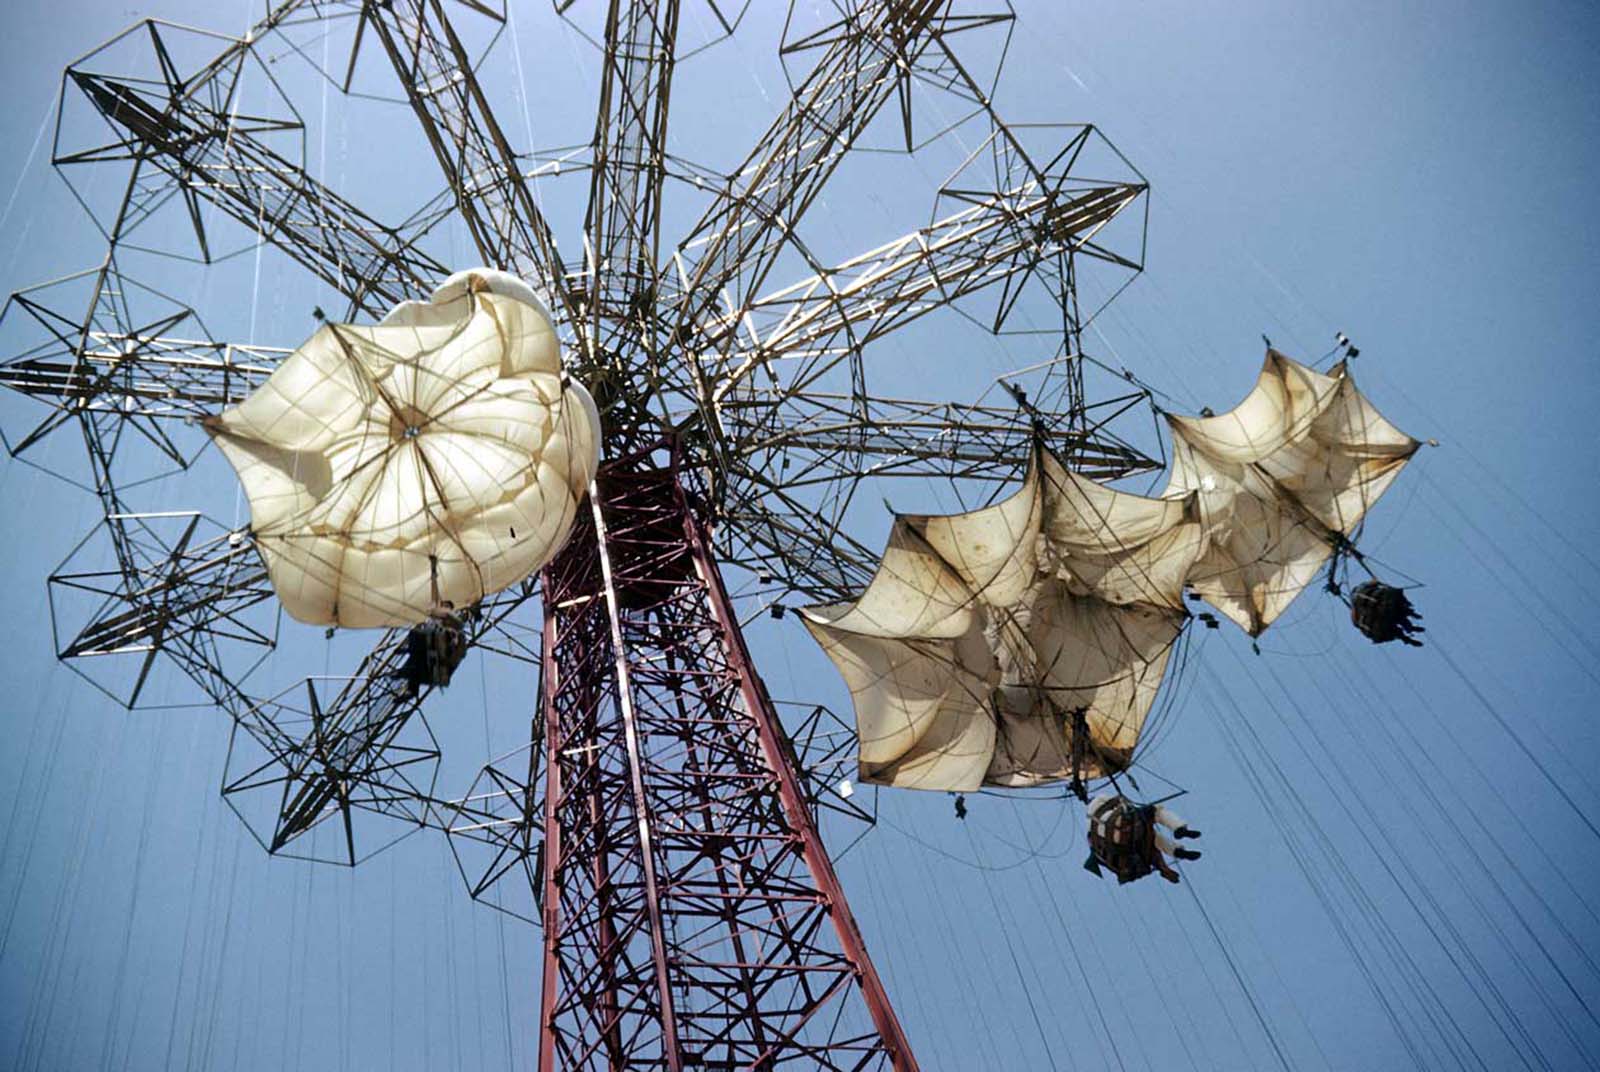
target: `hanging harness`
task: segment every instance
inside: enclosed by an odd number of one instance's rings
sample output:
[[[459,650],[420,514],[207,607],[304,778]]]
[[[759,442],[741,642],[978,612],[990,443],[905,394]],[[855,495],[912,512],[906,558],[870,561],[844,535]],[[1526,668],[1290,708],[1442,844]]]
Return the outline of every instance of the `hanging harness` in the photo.
[[[1087,804],[1089,800],[1087,787],[1083,777],[1089,757],[1090,740],[1086,717],[1086,708],[1078,707],[1069,712],[1069,758],[1071,773],[1068,789],[1082,802]]]
[[[1091,856],[1085,867],[1098,873],[1098,867],[1103,866],[1115,874],[1121,885],[1146,876],[1155,870],[1155,809],[1153,805],[1138,805],[1120,796],[1103,802],[1090,814],[1088,834]]]

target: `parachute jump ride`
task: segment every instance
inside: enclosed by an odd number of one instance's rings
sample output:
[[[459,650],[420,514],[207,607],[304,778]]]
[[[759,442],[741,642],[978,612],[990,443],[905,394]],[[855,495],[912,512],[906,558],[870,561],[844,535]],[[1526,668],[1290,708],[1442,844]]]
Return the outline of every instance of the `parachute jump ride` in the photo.
[[[953,793],[1045,790],[1086,803],[1092,867],[1128,882],[1198,856],[1191,829],[1162,802],[1132,800],[1146,727],[1186,630],[1227,620],[1255,638],[1322,574],[1372,641],[1418,645],[1419,619],[1405,591],[1374,576],[1358,542],[1363,520],[1419,448],[1360,393],[1346,358],[1323,372],[1270,348],[1254,389],[1227,413],[1162,416],[1172,458],[1164,490],[1140,495],[1112,484],[1160,467],[1090,411],[1080,285],[1104,272],[1112,297],[1142,268],[1145,179],[1090,125],[1008,125],[993,100],[1013,16],[1008,4],[891,0],[792,6],[778,51],[793,93],[743,156],[712,167],[676,155],[673,79],[740,21],[709,3],[711,40],[681,45],[677,0],[555,6],[599,52],[599,87],[581,151],[536,152],[496,117],[500,84],[480,77],[508,18],[492,4],[276,2],[242,38],[215,37],[148,20],[68,69],[54,161],[62,168],[123,168],[107,254],[91,272],[89,310],[51,311],[52,283],[13,296],[10,322],[49,327],[0,367],[0,382],[50,408],[38,428],[7,440],[19,454],[68,426],[87,444],[117,569],[109,582],[68,559],[51,592],[99,591],[103,601],[59,615],[63,661],[123,660],[106,691],[135,706],[157,663],[232,721],[224,795],[266,848],[357,862],[401,833],[433,828],[447,836],[472,895],[541,927],[538,1069],[919,1068],[819,830],[823,810],[865,819],[837,762],[866,784]],[[271,325],[274,345],[215,343],[191,310],[130,279],[146,219],[184,209],[177,226],[210,259],[210,226],[235,226],[350,304],[340,322]],[[402,224],[384,224],[285,154],[278,134],[306,135],[286,91],[300,62],[322,98],[343,88],[349,108],[396,106],[444,191]],[[1021,307],[1051,324],[1053,356],[1027,367],[1033,403],[899,398],[874,391],[884,337],[922,318],[992,302],[980,321],[990,342]],[[799,239],[822,216],[829,179],[885,137],[903,160],[959,159],[927,226],[834,261]],[[425,712],[467,658],[509,667],[537,711],[528,737],[456,795],[436,788],[440,751]],[[854,705],[854,741],[827,751],[824,734],[785,721],[754,668],[744,626],[785,598],[843,678]],[[150,504],[115,453],[146,442],[177,483],[210,445],[230,463],[248,504],[248,525]],[[847,509],[867,482],[904,476],[985,493],[988,505],[956,514],[898,514],[880,556],[850,537]],[[305,673],[266,693],[281,615],[328,633],[363,630],[370,652],[342,678]],[[550,219],[534,181],[566,193],[577,176],[582,219]],[[925,93],[966,117],[928,127]],[[1116,413],[1156,405],[1141,384]]]

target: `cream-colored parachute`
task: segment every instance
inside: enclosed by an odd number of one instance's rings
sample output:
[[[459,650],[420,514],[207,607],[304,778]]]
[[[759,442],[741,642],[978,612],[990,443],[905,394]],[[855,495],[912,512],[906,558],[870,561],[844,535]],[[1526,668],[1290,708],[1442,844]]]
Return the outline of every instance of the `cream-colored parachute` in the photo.
[[[1420,444],[1387,422],[1359,391],[1343,362],[1325,375],[1270,349],[1259,379],[1247,397],[1233,411],[1213,417],[1168,417],[1173,439],[1173,469],[1166,494],[1171,498],[1198,493],[1207,547],[1188,578],[1191,588],[1253,636],[1273,622],[1316,574],[1341,538],[1351,535],[1372,504],[1384,493]]]
[[[564,543],[597,465],[600,427],[595,404],[580,384],[564,381],[549,313],[525,283],[500,271],[477,269],[452,275],[426,302],[403,302],[375,326],[326,323],[246,399],[206,424],[239,476],[251,506],[251,529],[279,598],[292,616],[304,622],[359,627],[411,624],[423,620],[438,599],[464,606],[530,576]]]
[[[924,789],[971,790],[983,785],[1022,786],[1115,772],[1127,766],[1186,614],[1182,606],[1182,582],[1202,543],[1195,501],[1150,499],[1109,489],[1070,472],[1046,452],[1037,451],[1021,490],[993,506],[961,515],[897,517],[881,565],[863,594],[854,602],[804,610],[807,626],[847,680],[856,710],[862,781]],[[1072,732],[1081,718],[1087,737]]]
[[[1181,600],[1186,585],[1254,635],[1277,618],[1392,482],[1419,444],[1390,425],[1358,391],[1343,364],[1323,375],[1270,349],[1258,384],[1240,406],[1220,417],[1172,418],[1174,465],[1167,491],[1158,500],[1117,492],[1071,473],[1047,453],[1038,450],[1020,492],[994,506],[961,515],[897,518],[878,571],[857,601],[805,610],[807,626],[840,670],[852,692],[856,712],[861,780],[906,787],[960,791],[987,785],[1020,786],[1113,773],[1127,766],[1162,679],[1172,646],[1188,617]],[[1087,734],[1073,732],[1080,715]]]

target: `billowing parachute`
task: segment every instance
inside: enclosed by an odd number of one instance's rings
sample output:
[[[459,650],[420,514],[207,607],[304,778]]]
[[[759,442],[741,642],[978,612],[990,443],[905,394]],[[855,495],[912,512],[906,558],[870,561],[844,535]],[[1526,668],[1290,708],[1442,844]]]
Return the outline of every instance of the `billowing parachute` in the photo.
[[[1184,620],[1181,584],[1203,543],[1196,499],[1154,500],[1109,489],[1070,472],[1045,451],[1037,450],[1021,490],[991,507],[960,515],[897,517],[880,568],[854,603],[808,608],[802,617],[851,687],[857,716],[861,780],[899,786],[963,791],[984,785],[1021,786],[1103,775],[1126,767]]]
[[[1167,497],[1198,493],[1207,546],[1188,579],[1191,589],[1253,636],[1272,623],[1313,578],[1343,537],[1350,536],[1377,498],[1388,488],[1420,444],[1385,420],[1358,389],[1343,362],[1324,375],[1269,348],[1259,380],[1244,400],[1230,412],[1212,417],[1167,417],[1173,440],[1173,464]]]
[[[581,385],[563,380],[557,339],[547,309],[521,280],[493,269],[476,269],[451,276],[426,302],[402,302],[375,326],[326,323],[243,402],[207,422],[207,429],[238,473],[251,506],[251,529],[279,598],[292,616],[308,623],[363,627],[417,623],[443,599],[463,607],[523,579],[543,565],[565,541],[598,461],[600,430],[595,404]]]
[[[1218,417],[1171,417],[1174,469],[1162,498],[1148,498],[1113,490],[1071,472],[1038,447],[1020,491],[991,507],[951,516],[898,516],[877,573],[855,602],[807,608],[802,617],[851,689],[856,714],[860,780],[904,787],[956,791],[1099,778],[1127,768],[1176,641],[1189,616],[1182,601],[1186,585],[1254,636],[1272,622],[1345,540],[1419,446],[1384,420],[1359,392],[1342,364],[1323,375],[1270,349],[1259,382],[1239,407]]]

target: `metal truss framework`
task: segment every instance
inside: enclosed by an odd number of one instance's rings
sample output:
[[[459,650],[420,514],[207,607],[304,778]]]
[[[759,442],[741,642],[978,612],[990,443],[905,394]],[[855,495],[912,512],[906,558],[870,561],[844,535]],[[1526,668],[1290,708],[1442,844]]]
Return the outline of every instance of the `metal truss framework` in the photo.
[[[707,541],[675,469],[624,463],[601,473],[591,497],[591,517],[545,574],[545,951],[540,1068],[765,1068],[788,1062],[821,1069],[916,1068],[815,827],[783,729],[751,662]]]
[[[857,0],[833,24],[785,45],[785,55],[811,63],[788,104],[725,178],[670,155],[668,129],[680,10],[679,0],[608,0],[593,138],[575,172],[589,183],[581,258],[562,254],[453,20],[505,17],[471,0],[281,0],[258,25],[194,70],[181,70],[167,39],[182,29],[147,20],[111,44],[148,50],[142,71],[123,73],[104,49],[73,65],[63,85],[112,133],[79,145],[58,130],[55,164],[126,169],[105,261],[87,273],[13,295],[3,320],[25,337],[0,367],[0,383],[47,406],[46,418],[6,443],[18,455],[71,426],[82,433],[116,568],[64,567],[51,581],[60,658],[132,657],[117,696],[134,705],[158,656],[166,658],[237,724],[224,791],[268,850],[293,852],[324,821],[343,825],[341,860],[362,858],[368,818],[447,832],[471,892],[545,925],[541,1068],[768,1068],[793,1060],[828,1068],[915,1068],[816,830],[818,807],[854,812],[816,776],[757,679],[713,555],[785,591],[835,599],[868,579],[874,556],[845,531],[842,514],[863,478],[902,475],[994,484],[1012,478],[1030,440],[1042,436],[1082,472],[1107,480],[1156,467],[1107,427],[1142,394],[1087,404],[1081,374],[1079,274],[1091,265],[1136,273],[1144,249],[1114,239],[1116,223],[1142,213],[1146,185],[1088,126],[1058,128],[1046,153],[1001,120],[959,55],[958,34],[1007,23],[1010,12],[966,11],[959,0]],[[276,642],[268,582],[249,535],[189,514],[139,511],[126,467],[186,468],[205,441],[190,424],[243,398],[282,360],[281,348],[213,341],[190,309],[143,291],[122,272],[138,228],[172,201],[181,204],[208,259],[208,208],[251,230],[371,317],[427,291],[449,271],[429,250],[433,229],[452,212],[463,221],[484,263],[521,273],[549,294],[571,361],[603,406],[610,466],[593,500],[593,520],[542,576],[484,600],[469,619],[472,645],[541,666],[541,699],[527,747],[489,764],[462,798],[435,795],[436,743],[395,671],[404,632],[387,631],[348,679],[303,681],[267,699],[246,692],[245,675]],[[252,117],[238,107],[247,69],[277,85],[259,50],[342,18],[356,26],[345,86],[365,40],[378,42],[441,170],[448,191],[396,226],[382,223],[308,173],[284,146],[304,131],[291,105]],[[896,102],[910,148],[912,84],[921,79],[957,93],[991,129],[966,166],[940,190],[930,225],[836,265],[818,263],[795,237],[807,210],[882,110]],[[866,387],[874,344],[927,314],[984,293],[1000,331],[1026,285],[1043,285],[1060,311],[1054,395],[1012,408],[874,397]],[[686,175],[706,205],[682,241],[662,246],[662,199]],[[545,628],[539,643],[518,622],[542,587]],[[798,256],[809,277],[766,291],[773,269]]]

